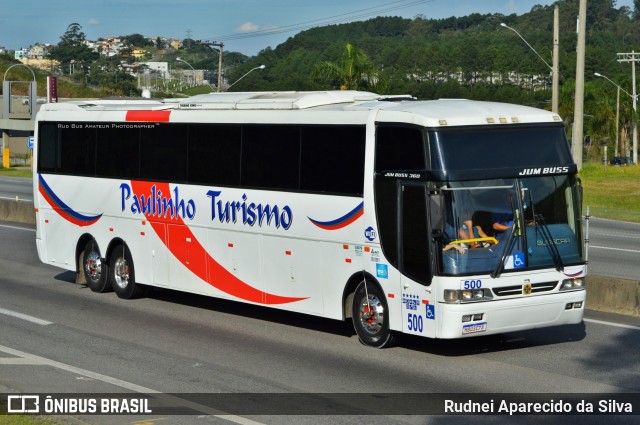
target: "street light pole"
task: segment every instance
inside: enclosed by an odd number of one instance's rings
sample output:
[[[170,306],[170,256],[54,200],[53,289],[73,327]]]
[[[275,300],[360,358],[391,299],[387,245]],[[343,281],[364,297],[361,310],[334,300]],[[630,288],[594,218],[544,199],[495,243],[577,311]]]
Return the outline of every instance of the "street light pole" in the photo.
[[[574,120],[572,136],[572,153],[573,159],[577,166],[578,170],[582,170],[584,137],[584,89],[585,75],[584,77],[585,61],[586,29],[586,18],[587,0],[580,0],[579,7],[578,37],[577,44],[576,71],[576,81],[574,111]]]
[[[259,66],[254,68],[250,70],[239,78],[233,83],[229,86],[227,87],[225,91],[228,91],[231,87],[237,83],[249,74],[254,71],[260,69],[265,69],[266,66],[265,65],[261,65]]]
[[[194,83],[193,85],[195,85],[195,70],[193,66],[191,64],[177,56],[176,61],[182,62],[189,66],[192,70],[193,72],[192,76]]]
[[[619,105],[620,91],[622,91],[633,99],[635,103],[635,96],[631,94],[610,79],[606,76],[597,72],[593,74],[597,77],[604,78],[612,84],[617,87],[617,102],[616,125],[616,149],[615,156],[618,156],[618,147],[619,113]],[[634,122],[634,129],[635,127],[635,120]],[[635,105],[634,106],[634,112],[635,110]],[[626,157],[626,152],[625,155]]]
[[[632,53],[618,53],[618,56],[621,57],[617,62],[632,62],[633,97],[633,108],[634,112],[633,129],[633,151],[632,155],[634,164],[638,164],[638,143],[637,120],[638,119],[637,112],[637,103],[636,84],[635,63],[640,61],[640,53],[632,51]]]
[[[556,6],[554,18],[554,43],[553,58],[554,66],[549,65],[545,59],[523,38],[518,31],[513,28],[508,26],[504,22],[499,25],[510,30],[511,30],[519,36],[523,41],[544,63],[550,70],[552,77],[552,111],[556,113],[558,112],[559,86],[558,57],[559,31],[555,29],[558,21],[558,7]]]
[[[559,7],[556,3],[554,7],[554,28],[553,51],[553,62],[552,77],[552,112],[558,113],[559,109]]]

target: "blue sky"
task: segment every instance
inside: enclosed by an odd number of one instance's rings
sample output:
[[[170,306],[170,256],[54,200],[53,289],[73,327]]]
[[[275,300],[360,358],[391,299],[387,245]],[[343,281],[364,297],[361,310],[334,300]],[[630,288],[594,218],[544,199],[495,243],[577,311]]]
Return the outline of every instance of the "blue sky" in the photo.
[[[10,49],[17,49],[37,43],[56,44],[70,23],[79,23],[88,39],[138,33],[150,37],[162,36],[183,39],[190,35],[192,39],[223,42],[226,51],[237,51],[253,56],[266,47],[274,47],[304,29],[314,26],[364,20],[377,16],[400,16],[412,18],[418,15],[436,19],[480,13],[524,14],[537,4],[546,5],[554,4],[553,0],[310,0],[20,0],[0,9],[0,45]],[[617,0],[617,7],[632,6],[634,0]]]

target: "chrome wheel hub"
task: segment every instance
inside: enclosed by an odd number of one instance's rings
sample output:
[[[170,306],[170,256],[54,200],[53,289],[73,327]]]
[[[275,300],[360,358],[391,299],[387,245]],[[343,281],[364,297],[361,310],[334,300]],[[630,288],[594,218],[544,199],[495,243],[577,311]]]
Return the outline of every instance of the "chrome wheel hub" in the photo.
[[[359,319],[362,326],[366,331],[372,334],[377,334],[382,330],[384,322],[384,308],[380,300],[375,296],[369,295],[368,299],[363,299],[359,309]]]

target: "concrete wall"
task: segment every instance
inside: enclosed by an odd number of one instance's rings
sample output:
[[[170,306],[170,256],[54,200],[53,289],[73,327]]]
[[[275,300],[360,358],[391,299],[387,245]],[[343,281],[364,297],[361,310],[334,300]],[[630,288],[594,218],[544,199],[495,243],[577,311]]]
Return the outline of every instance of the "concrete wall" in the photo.
[[[7,200],[0,200],[0,220],[25,223],[35,224],[35,210],[32,202]]]
[[[613,278],[589,275],[586,280],[587,294],[587,301],[586,305],[588,309],[606,312],[635,316],[640,316],[640,280],[632,281]]]
[[[631,281],[620,279],[589,275],[586,280],[587,294],[587,308],[593,310],[635,316],[640,316],[640,281]],[[35,224],[35,211],[32,202],[5,200],[0,200],[0,220]]]

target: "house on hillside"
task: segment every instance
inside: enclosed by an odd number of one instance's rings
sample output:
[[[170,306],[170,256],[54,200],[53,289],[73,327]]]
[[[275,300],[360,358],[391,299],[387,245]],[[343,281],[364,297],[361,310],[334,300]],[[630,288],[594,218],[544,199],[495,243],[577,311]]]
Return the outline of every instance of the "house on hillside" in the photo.
[[[30,59],[34,59],[41,60],[45,58],[47,56],[48,52],[48,46],[37,43],[29,48],[27,54],[27,58]]]
[[[29,49],[19,49],[14,52],[14,57],[16,60],[20,60],[25,59],[28,57]]]
[[[133,57],[137,59],[140,59],[145,57],[148,53],[145,49],[135,48],[137,49],[133,49],[132,54]]]

